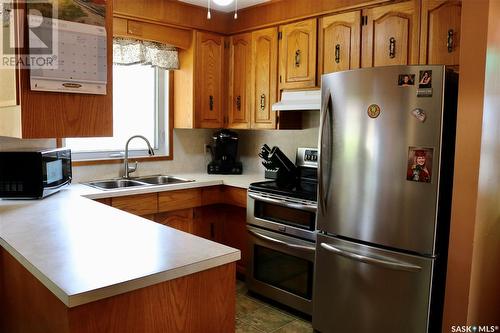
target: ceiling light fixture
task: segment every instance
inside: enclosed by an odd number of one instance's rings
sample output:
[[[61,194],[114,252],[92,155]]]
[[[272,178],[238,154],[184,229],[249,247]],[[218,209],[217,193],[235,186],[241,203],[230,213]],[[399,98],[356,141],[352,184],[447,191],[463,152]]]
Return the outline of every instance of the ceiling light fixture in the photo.
[[[238,17],[237,11],[238,9],[238,0],[213,0],[214,2],[216,4],[220,6],[226,6],[230,4],[234,1],[235,3],[234,19],[237,19]],[[207,10],[208,8],[207,15],[207,19],[210,20],[211,18],[211,2],[212,0],[207,0]]]
[[[215,4],[219,5],[220,6],[226,6],[232,3],[235,0],[213,0]]]

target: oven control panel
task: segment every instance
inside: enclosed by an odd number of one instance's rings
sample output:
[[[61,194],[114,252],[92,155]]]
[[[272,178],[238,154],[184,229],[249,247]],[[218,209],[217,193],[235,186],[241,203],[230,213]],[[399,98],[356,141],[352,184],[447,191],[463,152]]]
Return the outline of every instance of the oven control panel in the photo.
[[[318,166],[318,160],[319,156],[318,149],[316,148],[298,148],[297,151],[296,165],[299,166],[308,167],[312,167],[317,168]]]

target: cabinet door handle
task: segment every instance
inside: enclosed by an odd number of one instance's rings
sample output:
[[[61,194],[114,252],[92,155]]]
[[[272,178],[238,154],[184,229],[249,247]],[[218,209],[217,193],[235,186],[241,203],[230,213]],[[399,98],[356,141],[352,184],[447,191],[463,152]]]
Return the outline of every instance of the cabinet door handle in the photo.
[[[340,61],[340,46],[341,45],[337,44],[335,46],[335,62],[338,64]]]
[[[265,109],[265,94],[261,94],[260,99],[260,107],[261,111],[264,111]]]
[[[236,99],[236,107],[239,112],[241,109],[241,96],[237,96]]]
[[[297,51],[296,49],[295,56],[295,66],[298,67],[300,66],[301,58],[301,51],[299,48]]]
[[[453,29],[449,29],[447,33],[447,47],[448,53],[451,53],[453,51],[454,45],[454,33]]]
[[[389,58],[395,58],[395,53],[396,39],[393,37],[391,37],[389,41]]]
[[[209,107],[210,111],[213,111],[214,105],[214,99],[213,95],[210,95],[209,98]]]
[[[213,241],[215,238],[215,227],[214,223],[210,223],[210,237]]]

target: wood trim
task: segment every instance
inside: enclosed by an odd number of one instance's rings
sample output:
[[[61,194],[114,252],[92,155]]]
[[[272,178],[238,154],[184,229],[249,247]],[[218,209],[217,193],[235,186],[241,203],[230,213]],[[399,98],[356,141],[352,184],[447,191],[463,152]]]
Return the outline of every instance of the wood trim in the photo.
[[[207,9],[202,7],[171,0],[114,0],[114,16],[123,18],[138,19],[142,21],[158,24],[163,24],[192,29],[215,32],[226,34],[230,30],[229,27],[233,20],[232,14],[211,10],[211,20],[207,20]]]
[[[334,1],[330,0],[316,0],[312,1],[294,0],[288,0],[284,1],[272,2],[257,6],[249,7],[239,11],[238,18],[234,24],[230,24],[228,33],[233,34],[263,28],[325,15],[358,9],[381,4],[395,2],[395,0],[338,0]]]
[[[159,23],[150,23],[137,20],[114,17],[113,20],[113,36],[116,37],[132,38],[163,43],[183,49],[187,49],[191,44],[192,35],[190,30],[174,27]]]
[[[175,118],[174,117],[175,110],[174,109],[174,75],[174,71],[170,71],[169,74],[169,81],[168,85],[169,89],[168,113],[169,119],[169,133],[168,140],[169,155],[167,159],[165,160],[173,160],[174,158],[174,151],[173,147],[174,143],[173,137],[174,125]]]
[[[117,333],[149,332],[153,333],[168,332],[174,333],[189,332],[210,332],[231,333],[235,331],[236,286],[235,279],[235,263],[231,263],[175,279],[71,308],[67,307],[13,257],[0,246],[0,295],[2,295],[0,323],[0,331],[12,333],[35,332],[86,333],[100,332]]]

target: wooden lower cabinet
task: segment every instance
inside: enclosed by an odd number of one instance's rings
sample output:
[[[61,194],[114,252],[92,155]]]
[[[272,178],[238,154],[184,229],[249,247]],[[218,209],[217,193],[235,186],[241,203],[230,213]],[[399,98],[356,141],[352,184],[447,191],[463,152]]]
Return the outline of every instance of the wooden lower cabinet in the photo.
[[[159,213],[155,215],[153,220],[158,223],[177,229],[184,232],[193,233],[193,216],[194,208],[189,208],[191,209],[186,209],[167,212]]]
[[[234,206],[226,205],[224,206],[225,213],[225,218],[222,230],[222,238],[221,243],[228,246],[239,249],[241,252],[241,259],[236,264],[236,268],[238,273],[245,275],[247,265],[249,258],[249,254],[248,235],[246,225],[246,208]]]
[[[105,332],[110,333],[124,333],[147,332],[156,333],[207,332],[228,333],[235,332],[235,264],[231,263],[146,287],[77,306],[69,308],[6,251],[0,246],[0,293],[1,299],[0,332],[19,333],[34,332],[81,333]]]
[[[222,235],[225,219],[225,210],[223,205],[212,205],[208,206],[200,207],[195,209],[195,215],[193,229],[193,234],[217,242],[222,242]]]

